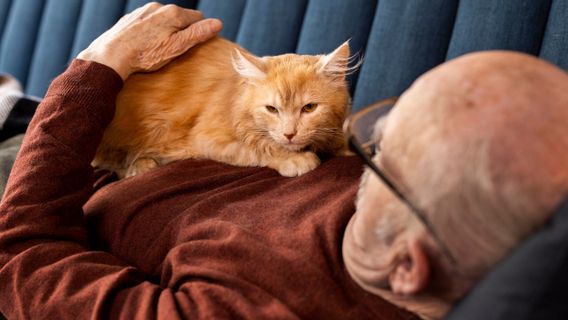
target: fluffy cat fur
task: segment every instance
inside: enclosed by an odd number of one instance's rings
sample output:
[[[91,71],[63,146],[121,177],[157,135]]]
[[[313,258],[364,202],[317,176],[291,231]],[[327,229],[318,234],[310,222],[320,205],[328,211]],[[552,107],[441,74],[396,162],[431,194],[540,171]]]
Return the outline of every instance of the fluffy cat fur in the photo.
[[[345,143],[340,127],[349,111],[350,98],[345,76],[349,69],[349,47],[347,42],[328,55],[313,56],[291,54],[259,58],[230,41],[217,37],[192,49],[157,72],[133,74],[126,82],[118,97],[115,117],[105,132],[92,165],[117,172],[120,177],[133,176],[170,162],[188,158],[207,158],[238,166],[266,166],[274,169],[284,176],[299,176],[315,168],[321,163],[316,153],[336,154],[344,149]]]

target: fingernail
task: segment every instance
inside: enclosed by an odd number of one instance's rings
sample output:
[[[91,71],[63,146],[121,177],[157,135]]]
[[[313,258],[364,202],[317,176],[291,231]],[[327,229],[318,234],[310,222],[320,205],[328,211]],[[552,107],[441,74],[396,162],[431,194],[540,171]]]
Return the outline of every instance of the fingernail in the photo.
[[[211,19],[211,21],[210,25],[211,31],[216,32],[214,33],[221,31],[223,27],[222,21],[218,19]]]

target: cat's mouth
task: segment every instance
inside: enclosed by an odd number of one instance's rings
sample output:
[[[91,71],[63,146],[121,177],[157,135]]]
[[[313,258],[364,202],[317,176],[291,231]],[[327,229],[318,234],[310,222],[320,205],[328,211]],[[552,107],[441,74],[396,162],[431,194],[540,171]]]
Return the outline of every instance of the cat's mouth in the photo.
[[[293,151],[299,151],[307,147],[305,143],[301,143],[291,142],[289,141],[285,143],[281,143],[285,148],[290,150]]]
[[[299,141],[298,137],[294,138],[292,141],[285,139],[275,137],[272,133],[270,135],[273,141],[277,143],[286,149],[296,152],[307,148],[309,143],[304,139],[300,139],[303,141]]]

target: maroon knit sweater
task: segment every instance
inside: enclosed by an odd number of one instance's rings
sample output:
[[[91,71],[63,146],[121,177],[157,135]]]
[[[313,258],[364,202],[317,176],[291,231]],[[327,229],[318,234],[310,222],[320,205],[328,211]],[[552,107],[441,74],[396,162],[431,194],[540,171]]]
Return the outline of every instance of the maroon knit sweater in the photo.
[[[206,160],[188,160],[175,162],[137,177],[117,181],[109,174],[96,176],[90,164],[105,128],[113,117],[116,96],[123,85],[120,77],[112,70],[100,64],[76,60],[65,73],[54,81],[30,125],[0,206],[0,310],[10,319],[293,319],[414,319],[412,315],[359,288],[346,273],[341,255],[341,245],[344,229],[354,210],[353,202],[363,165],[355,158],[343,157],[324,162],[319,168],[298,178],[285,178],[268,168],[239,168]]]

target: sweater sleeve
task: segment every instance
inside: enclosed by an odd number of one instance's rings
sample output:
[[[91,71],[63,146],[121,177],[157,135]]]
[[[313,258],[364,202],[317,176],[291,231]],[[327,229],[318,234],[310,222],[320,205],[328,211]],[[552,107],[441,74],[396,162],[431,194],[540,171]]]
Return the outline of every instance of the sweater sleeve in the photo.
[[[0,310],[9,319],[152,319],[156,318],[173,319],[181,318],[188,311],[178,307],[192,305],[189,295],[183,294],[188,288],[183,285],[175,289],[163,288],[147,280],[144,274],[107,252],[89,250],[86,230],[84,226],[82,207],[92,193],[93,169],[90,164],[105,128],[113,117],[116,97],[122,86],[122,80],[112,69],[96,63],[75,60],[64,74],[53,82],[31,123],[10,177],[5,194],[0,206]]]

